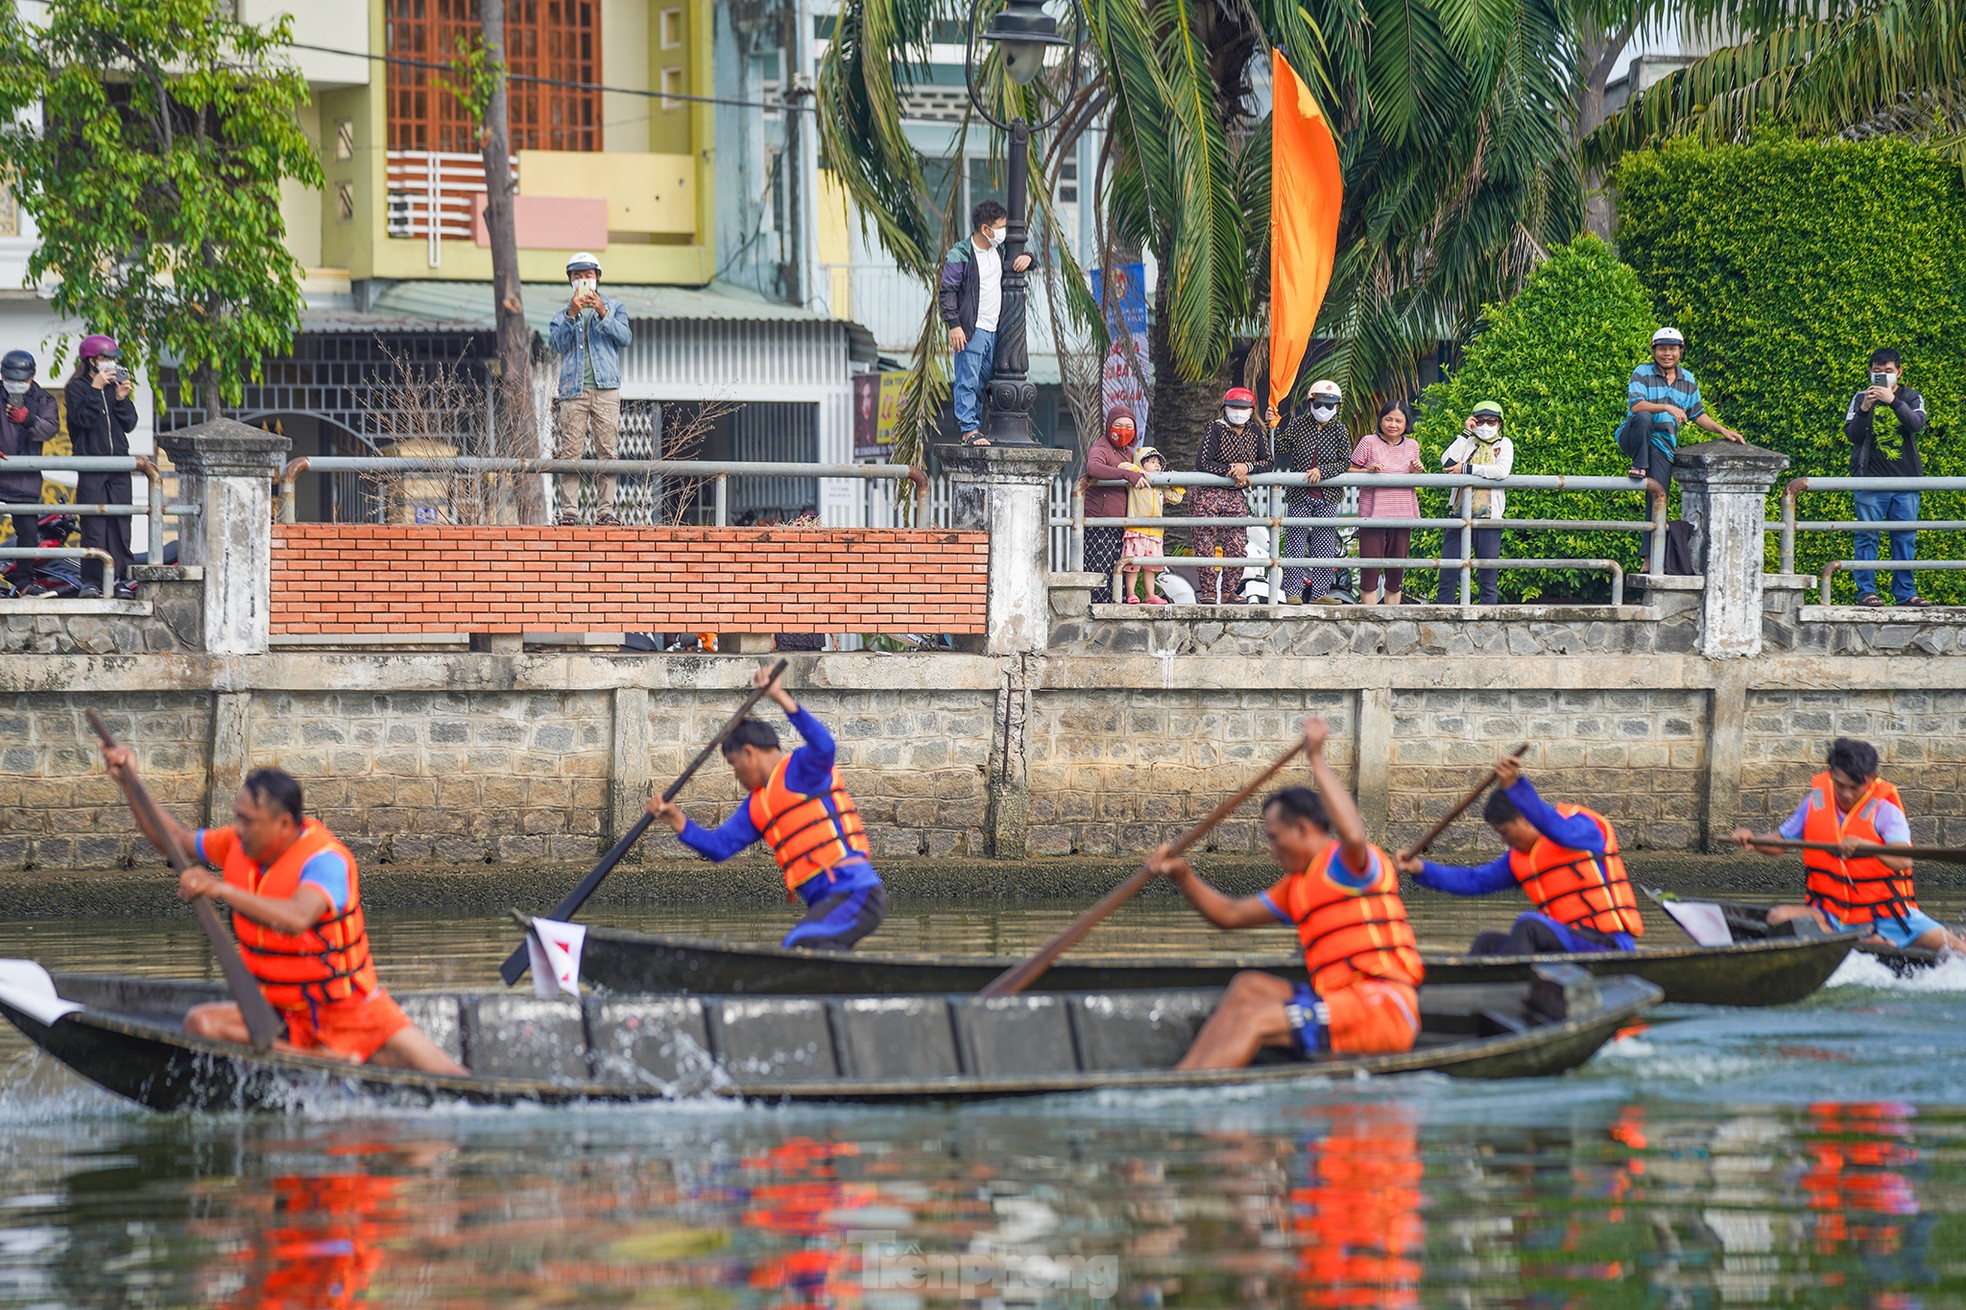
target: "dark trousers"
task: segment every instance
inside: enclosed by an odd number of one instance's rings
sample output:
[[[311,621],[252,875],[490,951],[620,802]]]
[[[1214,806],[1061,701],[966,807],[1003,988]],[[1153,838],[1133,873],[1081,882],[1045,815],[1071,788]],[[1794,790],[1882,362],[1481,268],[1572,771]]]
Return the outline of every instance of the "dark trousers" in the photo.
[[[1476,559],[1499,559],[1503,531],[1498,528],[1475,528],[1472,533],[1473,554]],[[1460,573],[1444,565],[1440,572],[1436,604],[1459,604]],[[1480,605],[1494,605],[1499,602],[1499,569],[1477,569],[1476,574],[1479,588],[1478,597]],[[1442,554],[1443,559],[1460,560],[1461,538],[1460,529],[1449,528],[1445,530]]]
[[[1559,925],[1542,915],[1534,912],[1520,916],[1509,932],[1485,931],[1477,935],[1470,947],[1469,954],[1479,956],[1502,955],[1565,954],[1583,951],[1622,949],[1610,936],[1585,928]]]
[[[99,549],[108,553],[113,561],[112,577],[104,577],[100,585],[105,595],[109,594],[114,584],[125,579],[133,559],[131,544],[131,520],[129,516],[83,515],[80,519],[80,541],[82,547]],[[132,500],[132,479],[129,473],[80,473],[75,499],[82,504],[130,504]],[[85,560],[84,580],[90,577]]]

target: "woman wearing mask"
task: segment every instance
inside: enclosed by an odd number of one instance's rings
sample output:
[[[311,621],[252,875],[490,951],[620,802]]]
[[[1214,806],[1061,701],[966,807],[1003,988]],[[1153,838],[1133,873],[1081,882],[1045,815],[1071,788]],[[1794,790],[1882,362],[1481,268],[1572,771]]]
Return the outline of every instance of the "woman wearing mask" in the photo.
[[[1087,451],[1082,484],[1086,518],[1125,518],[1127,511],[1127,486],[1102,487],[1091,484],[1103,481],[1122,481],[1133,486],[1146,486],[1147,476],[1130,463],[1137,436],[1136,421],[1129,407],[1115,404],[1105,414],[1105,431]],[[1116,526],[1088,527],[1084,530],[1083,569],[1100,575],[1101,581],[1093,590],[1093,603],[1111,602],[1111,576],[1119,561],[1125,529]]]
[[[1464,424],[1464,431],[1442,455],[1443,472],[1501,480],[1511,475],[1514,455],[1512,442],[1504,433],[1501,406],[1489,400],[1477,404]],[[1505,518],[1506,492],[1469,487],[1452,494],[1452,512],[1478,521]],[[1472,533],[1474,558],[1492,560],[1500,557],[1502,529],[1476,526]],[[1493,605],[1499,602],[1499,569],[1481,569],[1477,571],[1480,604]],[[1441,571],[1436,603],[1458,604],[1460,573],[1445,567]],[[1454,529],[1446,530],[1442,558],[1461,559],[1461,534]]]
[[[0,460],[16,456],[33,457],[43,454],[43,443],[57,435],[59,428],[59,401],[35,381],[36,361],[26,350],[12,350],[0,359],[0,383],[4,383],[4,421],[0,421]],[[43,476],[39,471],[9,471],[0,463],[0,501],[29,504],[41,501]],[[12,515],[16,546],[30,548],[38,544],[38,513]]]
[[[1196,465],[1199,471],[1234,480],[1235,488],[1199,487],[1190,498],[1191,514],[1196,517],[1241,518],[1251,514],[1245,493],[1252,475],[1271,471],[1274,465],[1269,428],[1253,420],[1255,401],[1252,391],[1238,386],[1225,393],[1223,416],[1211,422],[1201,438]],[[1192,532],[1193,552],[1198,561],[1215,557],[1219,548],[1222,557],[1241,558],[1247,548],[1247,532],[1243,526],[1197,527]],[[1222,567],[1197,567],[1197,598],[1200,603],[1218,603],[1238,600],[1235,581],[1229,581],[1225,594]],[[1240,578],[1240,565],[1230,575]]]
[[[1423,473],[1419,444],[1408,433],[1410,418],[1403,403],[1395,401],[1382,405],[1375,430],[1360,440],[1352,455],[1351,466],[1355,471],[1386,474]],[[1359,514],[1365,518],[1419,518],[1417,496],[1410,487],[1367,487],[1361,491]],[[1410,552],[1410,528],[1360,528],[1358,538],[1361,558],[1405,559]],[[1374,599],[1383,579],[1381,568],[1361,566],[1359,604],[1401,604],[1404,568],[1391,567],[1383,569],[1384,599]]]
[[[92,334],[82,341],[76,367],[64,389],[68,430],[75,455],[129,456],[128,436],[137,424],[137,410],[130,398],[135,384],[120,367],[118,342],[104,334]],[[114,585],[117,597],[129,597],[135,590],[125,581],[132,558],[129,516],[83,516],[80,520],[81,545],[106,551],[114,562],[113,577],[104,577],[102,585],[106,595]],[[130,473],[79,473],[76,499],[79,504],[133,504]]]
[[[1324,489],[1319,484],[1349,471],[1353,443],[1346,425],[1338,416],[1342,394],[1336,382],[1321,379],[1312,384],[1307,405],[1298,409],[1285,427],[1279,442],[1283,468],[1306,474],[1312,485],[1291,489],[1287,507],[1292,517],[1333,518],[1344,495],[1340,489]],[[1286,568],[1283,577],[1284,597],[1299,596],[1303,603],[1339,604],[1331,594],[1336,576],[1334,567]],[[1285,531],[1286,556],[1334,558],[1338,555],[1339,541],[1336,527],[1291,527]]]

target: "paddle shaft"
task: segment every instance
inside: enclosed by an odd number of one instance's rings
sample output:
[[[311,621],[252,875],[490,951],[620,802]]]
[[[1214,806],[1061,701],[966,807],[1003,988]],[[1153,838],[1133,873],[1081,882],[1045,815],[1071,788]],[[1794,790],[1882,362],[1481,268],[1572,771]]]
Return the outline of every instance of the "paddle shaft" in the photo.
[[[1030,958],[1000,974],[978,993],[986,997],[1015,995],[1030,987],[1062,954],[1080,941],[1089,931],[1151,882],[1156,875],[1149,863],[1143,866],[1070,924]],[[1174,856],[1183,853],[1250,798],[1304,749],[1301,741],[1184,834],[1169,850]]]
[[[206,935],[234,1001],[238,1004],[254,1050],[264,1052],[284,1033],[284,1026],[245,964],[234,939],[209,898],[201,896],[191,901],[191,908]],[[176,838],[176,834],[140,779],[120,775],[117,780],[132,811],[160,838],[163,851],[172,868],[180,874],[195,863]],[[85,711],[88,722],[106,748],[118,745],[99,714],[92,708]]]
[[[1491,768],[1478,785],[1465,794],[1459,802],[1440,819],[1410,848],[1399,853],[1401,858],[1411,858],[1422,853],[1497,780],[1497,771]],[[1531,743],[1524,742],[1510,754],[1518,759],[1530,749]]]
[[[1885,855],[1945,863],[1966,864],[1966,850],[1951,848],[1865,844],[1857,847],[1854,858],[1864,858]],[[1756,839],[1754,846],[1779,846],[1787,849],[1842,854],[1842,849],[1838,844],[1786,839],[1767,841]]]
[[[611,871],[652,825],[654,816],[645,812],[570,893],[559,902],[548,917],[557,920],[567,920],[577,913]],[[781,659],[773,668],[765,684],[754,689],[735,712],[664,792],[663,801],[673,801],[696,772],[776,683],[788,667],[788,661]],[[502,964],[499,975],[508,986],[516,984],[529,968],[529,955],[523,943]]]

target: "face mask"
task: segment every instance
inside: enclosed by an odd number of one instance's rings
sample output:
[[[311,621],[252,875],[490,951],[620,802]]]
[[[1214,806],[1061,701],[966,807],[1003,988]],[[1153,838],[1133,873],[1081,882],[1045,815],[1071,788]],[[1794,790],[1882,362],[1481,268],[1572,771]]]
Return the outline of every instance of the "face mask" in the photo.
[[[1238,426],[1245,424],[1249,421],[1253,413],[1253,409],[1246,407],[1227,407],[1224,412],[1229,423]]]
[[[1007,239],[1007,225],[994,227],[991,231],[990,236],[993,247],[999,248],[1003,246]]]
[[[1311,408],[1311,414],[1318,422],[1328,422],[1338,413],[1338,407],[1334,405],[1313,404]]]
[[[1492,441],[1499,437],[1500,427],[1493,424],[1477,424],[1474,430],[1476,437],[1485,442]]]
[[[4,383],[6,393],[11,400],[18,401],[26,396],[30,383],[24,381],[18,382],[9,380]]]

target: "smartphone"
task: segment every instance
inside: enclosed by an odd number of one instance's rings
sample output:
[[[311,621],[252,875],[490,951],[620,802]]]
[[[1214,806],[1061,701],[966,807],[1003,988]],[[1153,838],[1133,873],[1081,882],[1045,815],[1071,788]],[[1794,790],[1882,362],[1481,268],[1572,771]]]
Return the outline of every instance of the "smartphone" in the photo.
[[[1891,386],[1893,381],[1893,375],[1886,372],[1874,372],[1870,372],[1870,385],[1874,387],[1887,388]]]
[[[589,277],[583,277],[575,280],[573,285],[576,295],[592,292],[597,289],[597,279]]]

